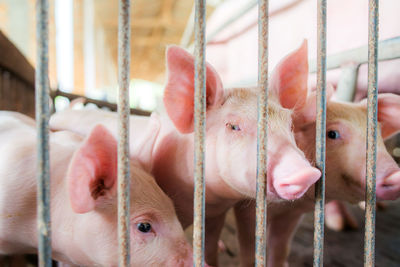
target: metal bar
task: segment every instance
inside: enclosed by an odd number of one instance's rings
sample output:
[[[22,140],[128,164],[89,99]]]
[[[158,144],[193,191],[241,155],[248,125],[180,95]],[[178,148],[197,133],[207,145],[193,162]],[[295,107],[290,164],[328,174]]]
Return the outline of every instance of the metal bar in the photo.
[[[220,28],[218,32],[214,32],[209,35],[213,38],[207,37],[207,45],[216,45],[225,44],[242,35],[252,29],[258,25],[258,20],[250,23],[239,30],[224,38],[223,39],[213,40],[215,36],[216,36],[221,32],[230,26],[230,24],[236,22],[239,18],[247,13],[240,14],[240,12],[235,19],[231,18],[229,23],[223,26],[226,28]],[[292,0],[290,1],[285,1],[279,3],[281,4],[276,4],[279,2],[272,2],[275,3],[272,7],[269,7],[269,17],[273,17],[294,7],[305,0]],[[254,1],[254,7],[258,2],[259,1]]]
[[[360,64],[364,64],[369,62],[368,52],[369,46],[366,45],[361,47],[349,50],[344,51],[336,54],[330,55],[327,60],[327,70],[339,68],[344,64],[350,62],[355,62]],[[379,42],[378,53],[379,54],[378,61],[382,61],[395,59],[400,58],[400,37],[396,37],[384,40]],[[311,58],[309,68],[310,73],[316,72],[316,60]]]
[[[76,94],[69,93],[61,91],[58,89],[54,90],[50,90],[50,94],[53,99],[58,96],[62,96],[68,98],[69,100],[73,100],[78,98],[82,98],[83,100],[83,104],[88,103],[92,103],[100,107],[106,107],[110,109],[112,111],[117,111],[117,104],[111,103],[106,101],[98,100]],[[130,114],[134,115],[149,116],[151,115],[151,112],[149,111],[133,108],[130,108]]]
[[[367,112],[367,141],[366,148],[367,152],[366,173],[366,196],[365,200],[366,204],[365,215],[365,226],[364,249],[364,267],[371,267],[375,266],[375,231],[376,199],[375,191],[376,187],[376,154],[377,148],[376,144],[377,138],[377,96],[378,92],[377,85],[378,42],[378,28],[379,20],[378,6],[379,0],[369,0],[369,37],[368,46],[369,50],[368,55],[368,79]]]
[[[49,115],[49,98],[48,69],[48,0],[37,0],[36,5],[36,23],[37,53],[35,78],[36,98],[36,114],[37,136],[37,219],[39,251],[39,266],[51,267],[51,237],[50,214],[50,176],[49,153],[49,129],[48,125]]]
[[[258,119],[257,142],[257,177],[256,200],[256,241],[255,264],[256,267],[266,266],[266,259],[267,239],[266,235],[267,229],[267,179],[266,175],[267,165],[267,128],[268,114],[267,110],[268,106],[268,25],[268,18],[269,0],[260,0],[259,4],[258,21],[259,19],[258,30],[259,39],[258,50],[258,86],[259,90],[258,99]]]
[[[221,32],[248,12],[257,5],[258,0],[251,0],[250,2],[246,4],[232,15],[233,16],[228,17],[219,27],[207,35],[205,43],[208,44],[213,39]],[[193,48],[193,42],[192,44],[187,47],[190,52]]]
[[[327,57],[327,70],[340,68],[343,65],[350,62],[355,62],[361,64],[368,63],[368,46],[363,46],[361,47],[345,51],[335,54],[331,55]],[[383,61],[395,59],[400,58],[400,37],[396,37],[390,39],[384,40],[379,42],[378,49],[378,61]],[[236,83],[232,84],[225,84],[225,87],[229,88],[238,87],[249,87],[254,86],[258,77],[252,76],[248,78]],[[317,59],[309,59],[309,73],[313,73],[317,72]]]
[[[206,38],[207,43],[215,38],[215,37],[229,26],[235,22],[244,15],[246,14],[256,6],[259,1],[255,0],[251,0],[242,7],[231,16],[226,19],[221,25],[209,34],[207,36],[207,40]]]
[[[358,69],[359,71],[360,64],[352,62],[346,65],[341,68],[341,73],[338,82],[335,95],[336,99],[349,102],[353,102],[355,96],[357,83],[358,73]]]
[[[315,186],[315,200],[314,223],[314,256],[313,267],[322,267],[323,265],[324,228],[324,217],[325,195],[325,172],[326,124],[326,42],[326,0],[318,0],[317,14],[318,36],[317,54],[318,60],[317,83],[317,105],[316,128],[316,167],[319,168],[322,174],[321,178],[317,182]]]
[[[129,117],[130,111],[129,104],[130,48],[130,0],[120,0],[119,5],[118,45],[118,72],[119,86],[118,109],[118,137],[118,224],[119,263],[119,266],[130,266],[130,173],[129,140]]]
[[[204,148],[205,142],[205,131],[206,95],[206,80],[205,57],[205,34],[206,12],[206,0],[196,0],[195,5],[195,48],[194,52],[195,58],[195,81],[194,79],[195,90],[194,103],[195,101],[194,112],[194,182],[194,217],[193,240],[193,250],[194,266],[199,267],[204,265],[204,252],[205,208],[205,191],[204,176],[205,166],[204,162],[205,154]]]

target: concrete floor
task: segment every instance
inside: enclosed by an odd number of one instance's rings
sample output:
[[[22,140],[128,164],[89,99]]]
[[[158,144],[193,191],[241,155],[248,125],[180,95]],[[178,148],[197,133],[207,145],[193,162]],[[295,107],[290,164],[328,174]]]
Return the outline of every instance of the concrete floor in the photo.
[[[358,230],[348,230],[341,232],[335,232],[325,228],[324,267],[354,267],[363,266],[364,212],[357,206],[351,206],[353,213],[357,218],[359,225]],[[377,210],[376,227],[376,267],[400,267],[400,201],[394,202],[387,202],[387,207],[383,210]],[[313,256],[313,214],[309,213],[304,219],[296,233],[289,258],[290,267],[305,267],[312,266]],[[229,212],[221,237],[228,250],[219,254],[219,264],[223,267],[230,267],[239,266],[238,249],[236,238],[236,229],[232,212]],[[187,234],[190,239],[191,229],[187,229]]]

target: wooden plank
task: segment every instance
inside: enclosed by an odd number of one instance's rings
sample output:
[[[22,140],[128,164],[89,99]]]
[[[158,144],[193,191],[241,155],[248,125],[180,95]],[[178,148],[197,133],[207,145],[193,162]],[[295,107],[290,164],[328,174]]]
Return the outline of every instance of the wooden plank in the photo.
[[[27,83],[34,89],[34,77],[35,73],[34,69],[27,60],[12,42],[0,31],[0,67],[9,71],[14,75],[25,81]]]

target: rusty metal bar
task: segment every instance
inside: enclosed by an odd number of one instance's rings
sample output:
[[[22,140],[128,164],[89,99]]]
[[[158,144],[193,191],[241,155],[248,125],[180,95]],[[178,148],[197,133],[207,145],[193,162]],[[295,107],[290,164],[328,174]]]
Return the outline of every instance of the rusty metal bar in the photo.
[[[259,20],[258,27],[259,42],[258,47],[258,86],[259,90],[258,99],[258,119],[257,142],[257,177],[256,200],[256,241],[255,264],[256,267],[266,266],[266,259],[267,239],[266,235],[267,229],[267,179],[266,175],[267,165],[267,128],[268,114],[267,110],[268,104],[268,14],[269,0],[260,0],[258,16]]]
[[[129,140],[129,119],[130,111],[129,104],[130,48],[130,0],[120,0],[119,5],[118,45],[118,72],[119,86],[118,109],[118,137],[118,224],[119,263],[119,267],[126,266],[130,266],[130,173]]]
[[[359,70],[360,65],[359,63],[351,62],[341,68],[341,73],[338,82],[335,95],[336,99],[349,102],[353,102],[355,96],[357,85],[358,72]]]
[[[49,117],[49,95],[48,72],[48,0],[37,0],[36,5],[36,23],[37,53],[35,78],[36,98],[36,114],[37,136],[37,219],[39,251],[39,266],[51,267],[51,236],[50,213],[50,176],[49,153],[49,129],[48,125]]]
[[[56,98],[58,96],[66,97],[67,98],[71,101],[75,99],[80,98],[83,100],[83,104],[90,103],[92,103],[96,105],[101,108],[103,107],[107,107],[108,108],[112,111],[117,111],[117,104],[111,103],[106,101],[98,100],[84,96],[81,95],[64,92],[60,90],[58,88],[55,90],[50,90],[50,94],[52,99]],[[150,116],[152,112],[148,111],[134,108],[130,108],[130,111],[131,115]]]
[[[206,0],[196,0],[195,5],[195,48],[194,52],[195,58],[195,81],[194,79],[195,90],[194,103],[195,101],[194,112],[194,196],[194,217],[193,240],[193,250],[194,266],[199,267],[204,266],[204,241],[205,219],[205,185],[204,180],[205,166],[204,162],[205,156],[205,128],[206,124],[205,120],[206,106],[206,80],[205,57],[205,34],[206,12]]]
[[[366,195],[365,200],[366,204],[365,215],[365,226],[364,249],[364,267],[371,267],[375,266],[375,226],[376,204],[376,154],[377,148],[376,144],[377,138],[377,94],[378,96],[377,79],[378,47],[378,28],[379,20],[378,6],[379,0],[369,0],[369,37],[368,46],[369,50],[368,55],[368,79],[367,112],[367,141],[366,148],[367,152],[366,173]]]
[[[227,18],[226,20],[222,22],[222,24],[218,26],[218,28],[214,30],[207,35],[206,41],[207,43],[212,40],[220,33],[235,22],[239,20],[238,19],[242,17],[255,7],[260,1],[256,0],[250,0],[250,1],[242,6],[239,10],[235,11],[235,13]]]
[[[348,50],[334,54],[328,56],[327,61],[327,70],[339,68],[344,64],[351,62],[362,64],[368,63],[368,44],[357,48]],[[378,61],[385,61],[400,58],[400,37],[396,37],[392,38],[379,41],[378,50]],[[316,60],[311,59],[309,66],[309,72],[312,73],[316,72]]]
[[[317,105],[316,128],[316,167],[319,168],[322,174],[321,179],[315,184],[315,200],[314,223],[314,254],[313,267],[323,267],[324,229],[324,218],[325,196],[325,163],[326,133],[326,70],[327,72],[326,63],[326,0],[318,0],[317,14],[318,12],[317,21],[318,29],[317,62],[318,67],[317,74]]]

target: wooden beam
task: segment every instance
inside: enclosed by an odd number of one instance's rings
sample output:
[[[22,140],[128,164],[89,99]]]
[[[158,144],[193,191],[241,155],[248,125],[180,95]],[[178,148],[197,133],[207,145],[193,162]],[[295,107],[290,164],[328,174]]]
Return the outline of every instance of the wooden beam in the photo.
[[[12,42],[0,31],[0,67],[8,71],[12,72],[14,76],[16,76],[26,82],[30,86],[34,89],[35,79],[35,72],[33,67]]]

